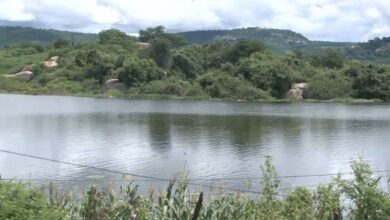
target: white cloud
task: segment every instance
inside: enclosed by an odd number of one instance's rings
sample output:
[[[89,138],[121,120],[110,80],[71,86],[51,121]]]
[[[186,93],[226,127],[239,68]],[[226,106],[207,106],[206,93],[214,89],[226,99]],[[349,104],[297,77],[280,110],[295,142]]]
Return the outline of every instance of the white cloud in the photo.
[[[366,15],[370,18],[376,19],[381,17],[382,15],[380,11],[376,8],[368,8],[365,12]]]
[[[165,25],[169,30],[180,31],[202,29],[218,29],[244,27],[263,27],[289,29],[301,33],[310,39],[319,40],[348,41],[364,41],[374,37],[390,36],[390,0],[347,0],[343,1],[337,0],[202,0],[33,0],[0,0],[0,21],[17,24],[21,22],[28,25],[39,27],[90,32],[95,32],[112,27],[119,28],[128,33],[135,32],[150,26]]]
[[[0,20],[17,21],[29,21],[34,19],[35,18],[33,14],[24,11],[25,7],[24,6],[24,2],[21,0],[1,0],[0,3]]]

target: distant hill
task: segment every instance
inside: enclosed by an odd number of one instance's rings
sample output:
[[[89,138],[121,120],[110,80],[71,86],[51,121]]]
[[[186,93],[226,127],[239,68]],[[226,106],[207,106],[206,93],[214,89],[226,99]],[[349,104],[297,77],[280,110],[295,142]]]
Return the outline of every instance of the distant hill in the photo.
[[[345,54],[348,58],[354,59],[367,60],[380,63],[390,63],[390,37],[377,38],[364,43],[339,42],[317,41],[311,41],[301,34],[289,30],[285,30],[262,28],[239,28],[241,29],[223,30],[204,30],[175,33],[182,36],[188,44],[194,44],[209,43],[215,41],[235,42],[241,39],[248,39],[261,41],[267,45],[274,53],[283,54],[289,51],[299,50],[306,54],[312,54],[317,53],[329,48],[338,50]],[[9,45],[15,45],[23,43],[51,43],[59,39],[65,39],[76,43],[85,42],[96,42],[98,39],[98,34],[72,32],[64,31],[39,29],[24,27],[20,27],[0,26],[0,48]]]
[[[193,31],[177,33],[178,35],[183,36],[187,43],[191,44],[200,43],[206,43],[220,40],[229,42],[233,42],[243,38],[261,41],[265,43],[273,52],[279,53],[283,53],[294,50],[300,50],[307,53],[314,53],[322,51],[324,49],[331,48],[338,49],[353,45],[353,43],[334,42],[318,41],[311,41],[301,34],[289,30],[285,30],[262,28],[240,28],[242,29],[222,30],[211,30]]]
[[[86,42],[95,42],[98,38],[98,34],[90,34],[64,31],[52,30],[38,29],[26,27],[20,27],[0,26],[0,47],[3,47],[7,45],[14,45],[24,43],[50,43],[55,41],[59,39],[65,39],[70,41],[74,40],[75,43]]]
[[[382,38],[376,38],[372,40],[367,41],[369,42],[355,44],[349,47],[345,47],[345,55],[350,58],[353,58],[363,60],[369,60],[378,62],[383,63],[390,63],[390,37],[384,37]]]

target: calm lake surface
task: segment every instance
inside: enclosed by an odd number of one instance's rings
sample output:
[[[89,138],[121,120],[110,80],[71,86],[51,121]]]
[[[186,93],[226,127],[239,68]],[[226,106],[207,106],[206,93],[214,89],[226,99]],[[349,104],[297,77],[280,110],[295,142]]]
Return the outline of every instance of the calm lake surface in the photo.
[[[102,99],[55,96],[33,96],[0,94],[0,149],[39,156],[74,163],[137,174],[170,179],[177,173],[188,172],[193,182],[211,185],[216,184],[243,189],[247,188],[247,180],[230,178],[251,177],[255,189],[261,175],[260,167],[266,155],[274,156],[273,162],[281,176],[321,174],[344,172],[349,172],[350,161],[361,156],[370,163],[375,170],[390,169],[390,105],[386,104],[291,103],[260,103],[238,102],[196,101],[165,101]],[[53,180],[64,186],[86,186],[93,183],[103,184],[122,179],[121,175],[13,155],[0,152],[0,173],[3,178],[28,178],[35,181]],[[329,181],[329,177],[283,178],[283,182],[286,187],[298,185],[310,186],[317,183]],[[142,178],[134,178],[145,186],[166,188],[167,182],[146,181]]]

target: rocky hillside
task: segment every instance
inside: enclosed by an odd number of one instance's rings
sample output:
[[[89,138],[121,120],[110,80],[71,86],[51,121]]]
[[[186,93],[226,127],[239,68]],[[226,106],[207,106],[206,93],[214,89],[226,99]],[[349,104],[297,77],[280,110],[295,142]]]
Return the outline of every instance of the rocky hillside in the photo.
[[[376,38],[367,42],[363,43],[359,43],[346,48],[345,49],[345,53],[347,57],[352,58],[364,60],[369,60],[378,62],[383,63],[390,63],[390,37],[385,37],[381,38]]]
[[[243,38],[261,41],[265,43],[272,51],[279,54],[294,50],[300,50],[307,53],[316,53],[329,48],[338,49],[353,45],[352,43],[316,41],[311,41],[301,34],[288,30],[283,30],[263,28],[241,28],[243,29],[221,30],[212,30],[198,31],[182,32],[177,34],[184,37],[187,43],[191,44],[198,43],[206,43],[220,40],[229,42],[233,42]]]

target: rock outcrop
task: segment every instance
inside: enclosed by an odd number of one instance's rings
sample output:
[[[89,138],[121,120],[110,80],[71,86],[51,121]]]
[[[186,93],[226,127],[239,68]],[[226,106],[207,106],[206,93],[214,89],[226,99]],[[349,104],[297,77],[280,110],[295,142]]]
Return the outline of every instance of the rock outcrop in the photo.
[[[123,92],[127,91],[128,88],[126,84],[120,82],[119,79],[111,79],[107,80],[104,84],[104,89],[107,90],[115,89]]]
[[[138,42],[137,43],[137,44],[140,50],[141,49],[145,49],[149,47],[150,47],[150,43]]]
[[[28,64],[30,65],[25,65],[22,69],[21,71],[32,71],[32,70],[34,66],[34,64]]]
[[[59,58],[58,56],[54,56],[52,57],[48,60],[44,61],[43,64],[45,67],[50,68],[58,66],[58,62],[57,62]]]
[[[4,76],[8,78],[15,78],[20,79],[25,81],[29,81],[32,77],[33,76],[33,72],[29,71],[21,71],[21,72],[13,74],[5,74]]]
[[[285,98],[287,99],[300,101],[303,100],[303,94],[306,87],[307,89],[308,84],[306,83],[296,83],[294,84],[293,84],[290,90],[286,93]]]

